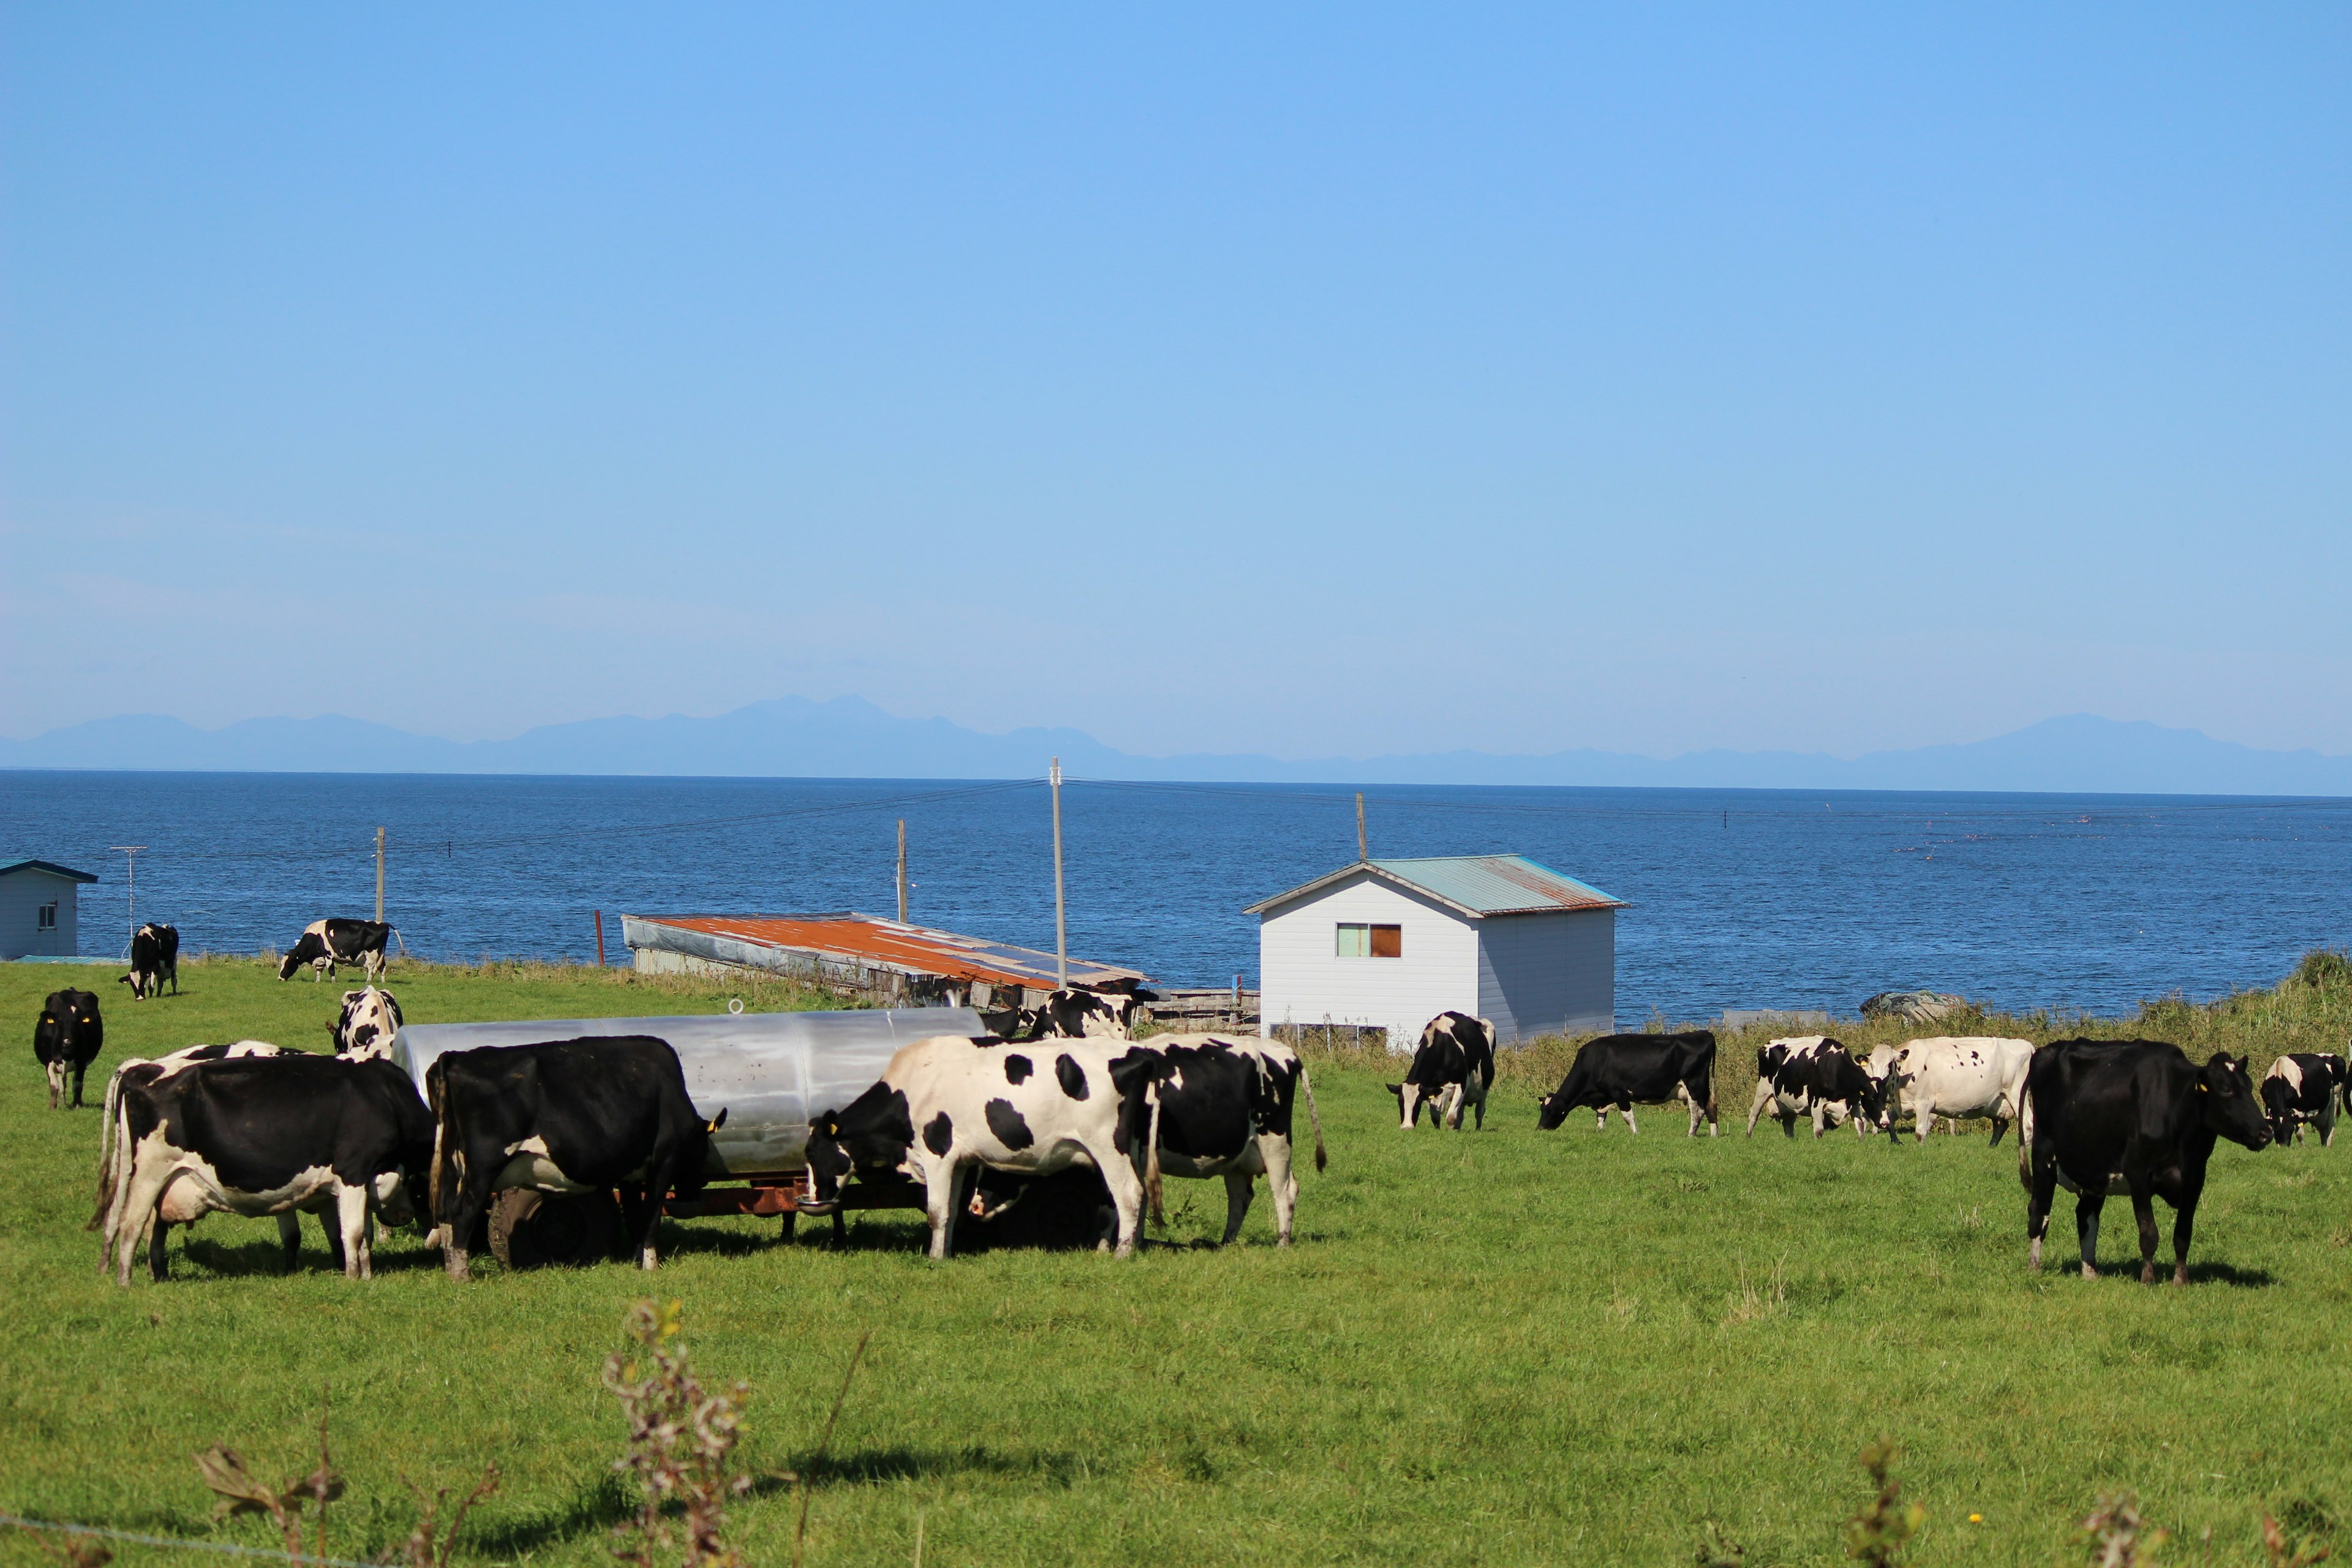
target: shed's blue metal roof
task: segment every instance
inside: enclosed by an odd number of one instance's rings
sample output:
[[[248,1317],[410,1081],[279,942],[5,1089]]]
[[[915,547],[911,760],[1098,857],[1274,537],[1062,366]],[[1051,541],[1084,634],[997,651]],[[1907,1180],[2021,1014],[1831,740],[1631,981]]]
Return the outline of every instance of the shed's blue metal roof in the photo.
[[[81,883],[95,883],[100,879],[97,876],[70,868],[41,859],[27,858],[0,864],[0,876],[28,870],[38,870],[70,879]]]
[[[1422,891],[1475,917],[1561,910],[1589,910],[1623,907],[1625,901],[1519,855],[1372,859],[1355,863],[1250,907],[1244,913],[1262,913],[1361,871]]]

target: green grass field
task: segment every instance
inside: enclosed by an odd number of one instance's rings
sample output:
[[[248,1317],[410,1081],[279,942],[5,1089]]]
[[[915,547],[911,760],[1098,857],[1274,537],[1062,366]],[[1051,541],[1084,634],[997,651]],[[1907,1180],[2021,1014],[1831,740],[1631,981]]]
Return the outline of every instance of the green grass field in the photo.
[[[398,1545],[412,1514],[403,1479],[461,1487],[494,1459],[507,1480],[467,1528],[460,1561],[608,1563],[609,1527],[630,1506],[610,1475],[623,1427],[597,1373],[632,1299],[677,1297],[703,1376],[752,1385],[743,1457],[755,1474],[802,1468],[858,1333],[875,1331],[811,1503],[810,1563],[911,1563],[920,1518],[926,1563],[1690,1563],[1704,1521],[1716,1520],[1754,1564],[1841,1562],[1840,1526],[1871,1491],[1853,1456],[1880,1433],[1900,1442],[1906,1495],[1930,1511],[1908,1562],[2045,1564],[2084,1560],[2071,1531],[2103,1492],[2129,1489],[2174,1536],[2166,1562],[2257,1563],[2265,1510],[2319,1531],[2352,1510],[2352,1149],[2217,1152],[2188,1289],[2138,1286],[2127,1204],[2111,1204],[2104,1278],[2074,1277],[2070,1200],[2061,1199],[2050,1274],[2027,1275],[2014,1154],[1974,1134],[1915,1146],[1739,1132],[1754,1042],[1725,1042],[1724,1139],[1685,1141],[1671,1107],[1596,1136],[1588,1117],[1538,1135],[1526,1089],[1554,1059],[1514,1065],[1483,1134],[1399,1133],[1377,1064],[1325,1059],[1315,1072],[1333,1164],[1303,1175],[1299,1246],[1276,1252],[1263,1195],[1237,1247],[1155,1247],[1127,1264],[1094,1255],[994,1255],[929,1264],[914,1215],[859,1216],[842,1252],[815,1226],[780,1245],[773,1220],[672,1225],[656,1278],[619,1265],[446,1280],[411,1234],[385,1237],[368,1286],[329,1273],[315,1221],[306,1220],[304,1272],[278,1276],[274,1225],[213,1215],[174,1247],[173,1279],[124,1291],[100,1278],[89,1215],[98,1113],[50,1113],[26,1036],[47,988],[103,973],[109,1044],[90,1092],[120,1057],[247,1035],[320,1049],[340,987],[279,983],[250,961],[188,964],[183,996],[134,1005],[108,972],[0,964],[0,1015],[22,1031],[0,1088],[0,1277],[13,1331],[0,1341],[0,1509],[148,1532],[271,1544],[253,1519],[215,1526],[191,1455],[226,1441],[271,1479],[307,1469],[323,1390],[350,1496],[331,1515],[334,1554],[366,1558]],[[392,976],[411,1021],[714,1011],[730,987],[584,970],[408,967]],[[2171,1038],[2313,1041],[2340,1003],[2284,1016],[2288,1000],[2184,1012]],[[750,1563],[789,1562],[795,1500],[771,1481],[735,1510]],[[1222,1225],[1221,1184],[1171,1182],[1170,1241],[1200,1244]],[[0,1563],[47,1562],[26,1537],[0,1531]],[[194,1554],[120,1544],[122,1563],[188,1563]],[[755,1008],[808,1003],[732,988]]]

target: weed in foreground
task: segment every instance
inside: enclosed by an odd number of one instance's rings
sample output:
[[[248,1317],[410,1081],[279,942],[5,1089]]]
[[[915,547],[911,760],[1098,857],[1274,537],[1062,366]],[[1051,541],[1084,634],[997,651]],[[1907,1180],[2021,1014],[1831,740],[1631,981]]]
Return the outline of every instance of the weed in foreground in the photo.
[[[249,1512],[267,1515],[284,1539],[288,1554],[299,1562],[305,1556],[304,1522],[306,1509],[312,1521],[310,1556],[322,1559],[327,1553],[326,1506],[344,1493],[344,1479],[334,1468],[328,1447],[326,1411],[322,1405],[319,1432],[319,1462],[310,1475],[294,1479],[274,1489],[256,1479],[236,1451],[217,1443],[194,1458],[205,1484],[222,1499],[214,1510],[216,1521]]]
[[[2169,1532],[2147,1524],[2140,1512],[2136,1494],[2126,1492],[2101,1497],[2097,1506],[2083,1522],[2081,1535],[2088,1549],[2088,1561],[2097,1568],[2147,1568],[2155,1563],[2157,1551],[2169,1537]]]
[[[1695,1568],[1744,1568],[1745,1558],[1744,1547],[1726,1532],[1718,1521],[1709,1517],[1705,1522],[1694,1553]]]
[[[1901,1483],[1892,1475],[1892,1467],[1900,1451],[1889,1438],[1883,1437],[1857,1454],[1857,1460],[1878,1487],[1878,1494],[1847,1522],[1844,1540],[1847,1556],[1875,1568],[1889,1568],[1925,1522],[1927,1510],[1917,1504],[1903,1505],[1899,1500]]]
[[[741,1554],[726,1541],[726,1500],[750,1489],[751,1478],[727,1475],[750,1387],[740,1380],[719,1394],[707,1394],[680,1340],[680,1302],[635,1302],[625,1321],[636,1350],[614,1352],[604,1362],[604,1384],[619,1400],[629,1425],[627,1446],[613,1468],[635,1479],[641,1495],[640,1508],[632,1519],[616,1527],[615,1558],[641,1568],[654,1568],[656,1552],[677,1545],[665,1512],[674,1503],[684,1511],[682,1568],[741,1568]]]

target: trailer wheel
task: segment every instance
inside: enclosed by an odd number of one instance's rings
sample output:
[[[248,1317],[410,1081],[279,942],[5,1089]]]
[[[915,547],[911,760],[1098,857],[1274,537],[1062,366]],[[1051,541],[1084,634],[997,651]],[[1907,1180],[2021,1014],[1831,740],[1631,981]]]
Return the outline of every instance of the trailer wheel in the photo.
[[[517,1269],[552,1265],[586,1265],[608,1258],[620,1239],[621,1215],[611,1194],[552,1194],[525,1190],[501,1191],[492,1205],[488,1221],[490,1252],[504,1265]]]

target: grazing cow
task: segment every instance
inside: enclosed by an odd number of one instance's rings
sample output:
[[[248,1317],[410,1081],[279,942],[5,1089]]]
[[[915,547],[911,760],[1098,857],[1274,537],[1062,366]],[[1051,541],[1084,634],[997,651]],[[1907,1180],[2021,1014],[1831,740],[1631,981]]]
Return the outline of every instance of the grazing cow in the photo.
[[[959,1250],[968,1255],[1000,1248],[1032,1248],[1048,1250],[1087,1250],[1109,1247],[1117,1237],[1118,1212],[1103,1177],[1092,1165],[1074,1165],[1053,1174],[1030,1178],[982,1166],[956,1237]]]
[[[1402,1129],[1414,1129],[1423,1106],[1429,1106],[1433,1124],[1460,1128],[1465,1106],[1475,1110],[1476,1126],[1482,1131],[1484,1110],[1495,1075],[1495,1027],[1488,1020],[1449,1010],[1432,1019],[1425,1026],[1403,1082],[1386,1086],[1398,1101]]]
[[[896,1052],[878,1081],[846,1107],[814,1117],[805,1156],[818,1203],[835,1202],[843,1181],[855,1171],[867,1179],[908,1176],[924,1185],[932,1258],[949,1257],[958,1214],[969,1204],[969,1176],[981,1165],[1024,1175],[1047,1175],[1089,1162],[1102,1174],[1116,1210],[1115,1251],[1123,1258],[1133,1250],[1145,1195],[1121,1116],[1128,1088],[1150,1076],[1154,1056],[1094,1041],[1057,1038],[1032,1050],[990,1037],[940,1036],[911,1042]]]
[[[2044,1045],[2032,1054],[2026,1079],[2030,1121],[2020,1127],[2021,1177],[2028,1188],[2029,1265],[2037,1271],[2056,1187],[2062,1184],[2078,1194],[2076,1216],[2083,1277],[2094,1279],[2101,1207],[2117,1183],[2131,1195],[2138,1229],[2143,1283],[2154,1283],[2158,1234],[2152,1199],[2160,1195],[2174,1207],[2175,1284],[2185,1284],[2194,1216],[2217,1136],[2259,1151],[2271,1142],[2272,1129],[2263,1115],[2243,1060],[2219,1054],[2200,1067],[2177,1046],[2155,1041],[2071,1039]]]
[[[144,999],[150,993],[160,996],[164,981],[169,980],[174,995],[178,994],[176,969],[179,938],[175,926],[152,922],[141,925],[133,935],[131,947],[131,972],[120,977],[118,983],[131,984],[134,999]]]
[[[379,979],[388,962],[387,941],[398,934],[388,923],[353,919],[328,918],[311,922],[281,961],[278,978],[284,981],[304,964],[311,965],[314,981],[322,975],[332,976],[338,964],[360,964],[371,984]]]
[[[447,1052],[435,1058],[426,1073],[426,1095],[434,1117],[431,1205],[451,1280],[468,1279],[467,1244],[497,1191],[518,1188],[558,1194],[622,1191],[625,1226],[645,1270],[656,1268],[656,1238],[666,1199],[698,1193],[707,1182],[710,1134],[725,1122],[726,1110],[706,1121],[692,1104],[677,1053],[668,1042],[648,1036],[614,1036]]]
[[[1297,1194],[1292,1135],[1294,1105],[1302,1090],[1314,1135],[1317,1170],[1328,1164],[1310,1082],[1297,1053],[1275,1041],[1205,1035],[1160,1036],[1121,1053],[1113,1062],[1114,1077],[1124,1079],[1121,1130],[1131,1159],[1140,1157],[1152,1213],[1160,1214],[1160,1174],[1224,1179],[1228,1196],[1227,1222],[1221,1246],[1235,1240],[1252,1199],[1254,1176],[1265,1174],[1275,1205],[1277,1246],[1291,1245]]]
[[[1101,992],[1065,988],[1052,993],[1039,1012],[1043,1022],[1043,1037],[1061,1038],[1089,1037],[1132,1039],[1134,1027],[1150,1017],[1145,1003],[1157,998],[1153,993],[1139,991]]]
[[[380,1057],[390,1058],[392,1039],[404,1021],[399,1004],[392,993],[373,986],[344,992],[338,1018],[327,1026],[334,1044],[335,1054],[346,1057]]]
[[[2346,1057],[2329,1053],[2293,1053],[2277,1057],[2261,1084],[2262,1098],[2273,1129],[2273,1137],[2282,1146],[2301,1138],[2305,1122],[2316,1123],[2322,1147],[2332,1145],[2339,1097],[2352,1097]]]
[[[68,1079],[72,1109],[83,1105],[83,1080],[88,1067],[102,1051],[103,1027],[97,994],[69,988],[48,994],[37,1024],[34,1045],[37,1058],[46,1069],[50,1110],[59,1109],[68,1100]]]
[[[150,1083],[126,1085],[122,1096],[123,1135],[131,1155],[112,1237],[117,1249],[117,1283],[129,1287],[132,1258],[142,1232],[150,1236],[150,1273],[156,1281],[166,1278],[165,1235],[170,1224],[188,1224],[207,1212],[286,1216],[331,1198],[336,1211],[345,1278],[372,1278],[371,1226],[390,1176],[404,1178],[403,1197],[425,1177],[432,1142],[432,1123],[409,1076],[386,1060],[350,1061],[290,1052],[278,1057],[193,1063]],[[406,1223],[405,1212],[383,1215],[390,1224]]]
[[[1874,1052],[1873,1064],[1881,1099],[1877,1120],[1892,1136],[1899,1109],[1916,1116],[1916,1140],[1924,1144],[1939,1115],[1953,1121],[1983,1116],[1993,1122],[1990,1142],[1997,1145],[2009,1124],[2021,1117],[2027,1072],[2034,1047],[2029,1041],[2010,1037],[1944,1037],[1910,1040],[1895,1050],[1882,1069]]]
[[[1689,1136],[1694,1136],[1703,1116],[1713,1137],[1719,1133],[1713,1082],[1717,1042],[1711,1031],[1698,1030],[1681,1033],[1648,1033],[1603,1036],[1582,1045],[1558,1090],[1539,1101],[1538,1130],[1558,1129],[1571,1110],[1585,1107],[1597,1110],[1597,1130],[1605,1130],[1608,1110],[1614,1105],[1623,1116],[1630,1132],[1638,1132],[1632,1107],[1679,1100],[1689,1109]]]
[[[1785,1134],[1793,1139],[1796,1118],[1810,1115],[1817,1139],[1830,1127],[1851,1121],[1858,1138],[1867,1137],[1870,1126],[1879,1121],[1884,1082],[1853,1058],[1844,1044],[1824,1036],[1778,1038],[1759,1050],[1759,1082],[1753,1098],[1748,1129],[1750,1136],[1761,1113],[1769,1107],[1781,1122]]]

